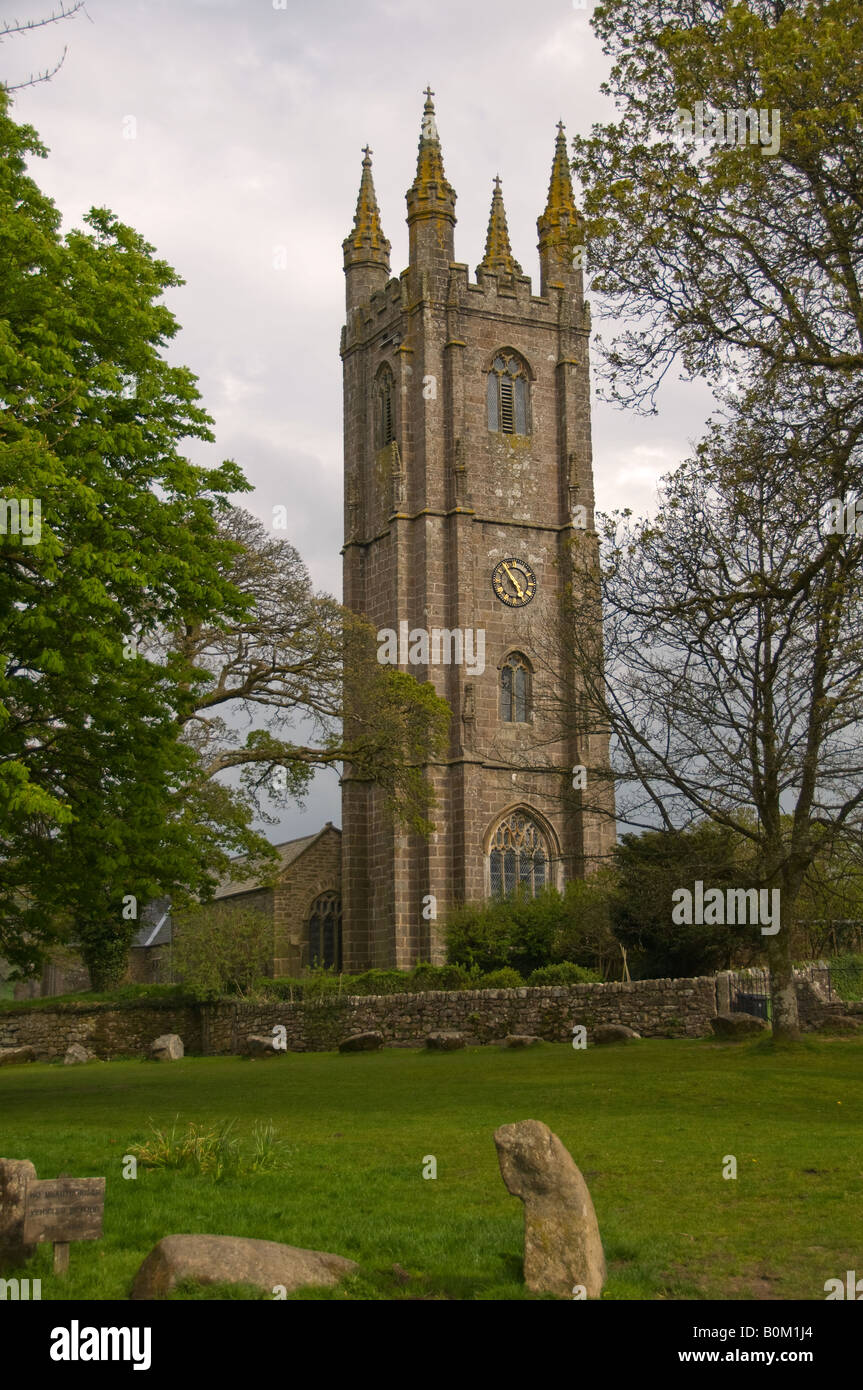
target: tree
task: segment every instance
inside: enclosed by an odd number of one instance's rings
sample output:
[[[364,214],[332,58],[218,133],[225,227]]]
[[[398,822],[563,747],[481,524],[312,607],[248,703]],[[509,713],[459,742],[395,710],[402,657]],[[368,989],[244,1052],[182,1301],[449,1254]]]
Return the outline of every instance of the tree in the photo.
[[[112,982],[135,928],[135,903],[172,882],[204,891],[232,850],[250,850],[249,830],[233,816],[221,829],[212,821],[194,829],[181,814],[166,820],[165,807],[194,773],[194,756],[176,739],[194,674],[175,655],[156,663],[136,654],[130,633],[203,615],[237,619],[247,603],[226,577],[232,546],[219,534],[218,511],[247,483],[233,462],[212,469],[191,465],[178,449],[182,438],[213,439],[189,370],[167,364],[161,352],[178,327],[159,297],[180,280],[143,239],[103,209],[87,214],[88,229],[60,236],[58,211],[25,172],[25,156],[46,154],[34,131],[9,119],[6,94],[0,90],[0,489],[3,493],[0,575],[0,951],[22,969],[35,969],[43,945],[75,929],[97,988]]]
[[[759,884],[781,889],[782,927],[768,942],[776,1035],[796,1036],[798,1024],[792,972],[790,920],[809,865],[830,843],[859,836],[860,764],[851,732],[858,717],[859,542],[826,529],[819,509],[831,498],[859,495],[861,480],[863,306],[857,274],[863,257],[861,95],[863,15],[855,0],[749,0],[607,0],[595,10],[593,23],[614,63],[608,87],[618,104],[618,119],[575,142],[574,168],[584,182],[585,239],[603,316],[623,315],[631,324],[604,348],[604,380],[614,399],[637,409],[656,409],[656,391],[673,364],[713,384],[728,418],[713,425],[697,457],[666,483],[656,521],[606,527],[602,597],[606,605],[606,648],[618,688],[613,692],[585,663],[585,644],[576,633],[576,662],[591,686],[593,718],[609,720],[627,765],[621,771],[664,825],[705,815],[751,839]],[[693,144],[680,113],[696,116],[699,101],[710,116],[705,144]],[[781,138],[761,145],[761,111]],[[754,112],[757,143],[736,138]],[[755,828],[743,824],[738,809],[757,816]]]
[[[243,793],[261,816],[267,816],[266,800],[282,804],[303,794],[315,769],[351,762],[355,775],[365,776],[385,789],[393,818],[421,833],[428,833],[432,790],[421,768],[442,751],[451,711],[431,687],[378,662],[375,635],[370,625],[325,594],[315,592],[299,553],[288,541],[272,536],[256,518],[240,508],[231,508],[220,519],[221,533],[234,549],[225,578],[249,601],[245,612],[235,619],[193,620],[159,635],[159,642],[147,649],[175,655],[197,672],[188,707],[181,719],[184,739],[198,752],[202,775],[209,779],[239,768]],[[346,670],[353,685],[351,732],[345,731],[344,684]]]
[[[824,397],[842,406],[849,425],[859,427],[863,397],[863,302],[858,284],[863,245],[863,129],[863,12],[856,0],[749,0],[606,0],[594,10],[593,24],[614,62],[607,90],[617,103],[619,118],[574,141],[574,167],[583,181],[588,261],[603,318],[622,317],[633,323],[604,349],[605,379],[615,397],[628,405],[654,407],[656,388],[674,363],[711,381],[747,381],[779,371],[792,372],[799,406],[820,419]],[[751,143],[729,142],[725,114],[766,113],[765,125],[779,130],[779,151]],[[688,138],[678,112],[694,114],[697,101],[723,120],[701,145]]]
[[[689,977],[729,968],[735,963],[750,963],[763,953],[765,943],[754,925],[675,924],[669,908],[675,889],[698,882],[723,890],[747,887],[752,882],[751,845],[737,831],[706,819],[684,830],[655,830],[623,835],[617,849],[618,878],[612,913],[615,936],[631,952],[634,972],[645,977]]]
[[[168,893],[176,906],[210,895],[235,855],[264,877],[276,861],[271,845],[252,829],[255,781],[286,767],[286,793],[300,792],[314,767],[352,755],[386,788],[395,813],[424,828],[431,800],[421,766],[440,741],[447,711],[431,689],[374,662],[373,634],[312,591],[298,555],[228,504],[228,495],[249,488],[234,462],[212,469],[191,465],[178,448],[183,438],[214,438],[190,371],[167,364],[161,352],[178,327],[159,297],[180,280],[139,235],[102,209],[87,214],[88,230],[59,235],[59,214],[25,172],[25,155],[45,153],[34,132],[7,117],[7,96],[0,90],[0,401],[0,488],[3,492],[0,581],[0,952],[23,972],[33,973],[51,942],[75,935],[96,988],[108,988],[121,975],[144,901]],[[369,698],[349,750],[335,731],[343,656],[350,660]],[[219,711],[234,703],[271,717],[237,748]],[[318,748],[282,737],[293,716],[311,718],[325,734]],[[252,780],[239,790],[218,782],[219,772],[247,765]]]
[[[794,1037],[798,1024],[793,978],[792,927],[799,895],[815,861],[845,846],[859,853],[863,831],[863,759],[858,732],[863,711],[863,641],[860,634],[863,540],[856,532],[835,534],[813,481],[823,473],[820,437],[768,410],[760,389],[721,428],[716,424],[693,458],[663,481],[657,513],[651,520],[604,519],[601,573],[583,577],[581,591],[605,616],[605,666],[589,625],[573,621],[573,606],[563,620],[593,721],[607,721],[616,736],[619,817],[630,824],[680,829],[705,816],[749,845],[753,888],[781,895],[779,932],[762,930],[771,970],[775,1034]]]
[[[272,957],[273,944],[272,923],[267,913],[235,904],[222,904],[197,908],[187,912],[175,924],[175,935],[172,950],[172,974],[198,999],[214,999],[229,993],[244,995],[251,990],[256,979],[263,975]]]
[[[11,36],[21,35],[75,16],[84,9],[84,0],[73,0],[68,6],[61,2],[58,11],[52,11],[49,15],[21,23],[16,20],[5,21],[0,29],[0,42]],[[67,51],[66,47],[54,67],[20,82],[11,85],[3,84],[7,93],[51,80],[63,65]]]

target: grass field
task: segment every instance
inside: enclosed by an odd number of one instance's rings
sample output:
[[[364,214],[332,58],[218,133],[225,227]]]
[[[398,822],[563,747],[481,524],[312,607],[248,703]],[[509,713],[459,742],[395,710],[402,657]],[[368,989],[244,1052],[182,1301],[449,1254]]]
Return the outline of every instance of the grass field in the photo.
[[[580,1051],[551,1043],[523,1052],[481,1048],[447,1054],[395,1049],[375,1054],[290,1054],[270,1061],[190,1057],[173,1064],[116,1061],[80,1067],[38,1064],[0,1070],[0,1155],[33,1160],[40,1177],[107,1175],[104,1239],[72,1246],[69,1278],[54,1280],[49,1247],[40,1249],[26,1273],[42,1279],[42,1298],[125,1299],[140,1261],[163,1235],[187,1232],[245,1235],[335,1252],[358,1260],[362,1273],[336,1290],[309,1292],[306,1297],[380,1299],[412,1298],[517,1299],[528,1297],[521,1282],[523,1207],[502,1186],[492,1135],[499,1124],[530,1118],[543,1120],[559,1135],[588,1179],[610,1268],[606,1299],[793,1298],[824,1300],[824,1281],[863,1267],[863,1045],[851,1039],[817,1039],[779,1050],[762,1041],[744,1044],[659,1040]],[[249,1135],[256,1120],[271,1120],[291,1150],[285,1171],[223,1180],[139,1167],[137,1180],[122,1179],[123,1155],[156,1124],[169,1127],[178,1115],[182,1124],[236,1118],[238,1131]],[[737,1180],[721,1177],[726,1154],[737,1157]],[[421,1177],[426,1155],[437,1157],[437,1180]],[[231,1290],[186,1290],[184,1296],[231,1296]],[[409,1284],[396,1282],[394,1262],[411,1272]]]

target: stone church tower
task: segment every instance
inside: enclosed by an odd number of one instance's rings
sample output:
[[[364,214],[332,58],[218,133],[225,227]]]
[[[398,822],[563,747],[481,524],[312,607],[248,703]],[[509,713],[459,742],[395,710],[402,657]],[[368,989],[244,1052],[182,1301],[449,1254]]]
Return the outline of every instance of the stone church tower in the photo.
[[[581,742],[543,714],[543,689],[555,683],[549,635],[574,545],[595,546],[588,367],[589,312],[583,301],[582,270],[572,262],[572,232],[578,226],[563,126],[558,128],[547,205],[538,221],[541,282],[536,296],[511,250],[499,178],[495,180],[485,253],[474,280],[454,256],[455,192],[446,178],[430,89],[423,115],[416,176],[406,195],[410,263],[397,280],[392,275],[366,148],[353,230],[344,242],[347,312],[341,347],[344,371],[345,493],[344,603],[396,637],[395,661],[446,699],[453,713],[447,756],[427,771],[436,793],[435,832],[428,841],[389,824],[374,788],[344,772],[342,870],[344,969],[398,966],[445,958],[440,922],[450,905],[506,892],[520,882],[530,893],[584,874],[600,863],[615,841],[613,816],[589,809],[571,774],[574,766],[607,767],[607,737],[595,733]],[[601,804],[614,810],[609,791]]]

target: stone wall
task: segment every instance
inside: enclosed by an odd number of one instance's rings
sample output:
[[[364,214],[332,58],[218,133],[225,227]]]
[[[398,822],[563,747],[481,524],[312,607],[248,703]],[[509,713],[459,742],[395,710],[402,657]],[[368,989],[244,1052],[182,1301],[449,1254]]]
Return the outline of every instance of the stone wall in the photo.
[[[420,1045],[431,1030],[450,1029],[462,1032],[470,1043],[487,1043],[510,1033],[531,1033],[550,1041],[567,1042],[578,1023],[590,1029],[601,1022],[622,1022],[648,1037],[697,1037],[710,1033],[710,1019],[716,1012],[716,992],[713,977],[502,990],[442,992],[358,997],[344,995],[303,1003],[241,1001],[180,1007],[163,1001],[139,1002],[121,1007],[108,1004],[0,1012],[0,1047],[32,1045],[41,1061],[62,1057],[70,1043],[79,1042],[102,1058],[145,1054],[152,1040],[161,1033],[176,1032],[182,1037],[187,1051],[219,1056],[243,1052],[248,1034],[271,1034],[274,1025],[285,1026],[289,1051],[333,1050],[346,1035],[371,1030],[380,1031],[389,1045]]]
[[[14,1011],[0,1010],[0,1048],[28,1045],[33,1047],[39,1060],[62,1058],[71,1042],[80,1043],[99,1057],[106,1059],[147,1053],[150,1043],[162,1033],[177,1032],[190,1052],[203,1051],[204,1018],[200,1006],[178,1006],[160,1001],[138,1001],[132,1006],[95,1003],[86,1007],[74,1004]]]

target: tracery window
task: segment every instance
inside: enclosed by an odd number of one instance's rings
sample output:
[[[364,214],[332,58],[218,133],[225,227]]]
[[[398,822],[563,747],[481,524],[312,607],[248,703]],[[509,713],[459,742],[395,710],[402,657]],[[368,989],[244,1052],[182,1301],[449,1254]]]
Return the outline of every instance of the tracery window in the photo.
[[[524,812],[514,811],[499,824],[492,837],[489,849],[490,889],[492,897],[510,896],[519,889],[533,898],[548,885],[550,874],[550,854],[546,838],[534,820]]]
[[[526,657],[520,652],[515,652],[508,655],[501,668],[500,685],[500,716],[503,721],[519,723],[529,721],[530,686],[531,666]]]
[[[309,914],[309,966],[316,967],[333,968],[340,971],[342,967],[342,909],[340,895],[334,891],[328,891],[319,895],[312,904]]]

